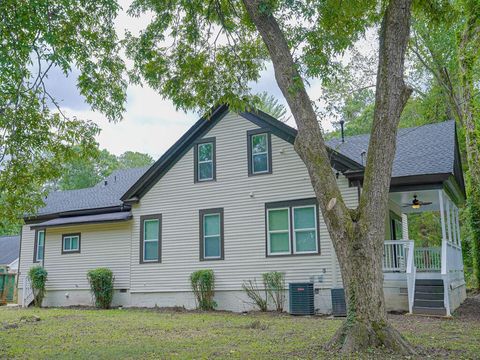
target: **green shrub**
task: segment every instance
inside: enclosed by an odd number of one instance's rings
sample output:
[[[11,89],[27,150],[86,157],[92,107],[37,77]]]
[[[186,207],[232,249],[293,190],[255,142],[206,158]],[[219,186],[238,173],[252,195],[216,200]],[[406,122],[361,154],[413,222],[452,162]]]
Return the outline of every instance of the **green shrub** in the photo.
[[[213,310],[217,305],[213,298],[214,296],[215,278],[213,270],[207,269],[209,270],[199,270],[192,273],[190,277],[191,286],[194,293],[196,299],[197,307],[202,310]]]
[[[96,268],[98,269],[89,270],[87,273],[87,277],[90,284],[91,291],[95,299],[95,306],[99,308],[108,309],[112,301],[113,295],[114,276],[111,270],[107,268]]]
[[[282,312],[284,307],[285,299],[285,278],[283,273],[279,272],[270,272],[268,273],[264,273],[263,276],[264,285],[269,298],[273,301],[276,311]]]
[[[248,297],[252,300],[254,305],[256,305],[259,309],[259,310],[264,312],[267,311],[267,294],[265,289],[265,295],[263,296],[261,291],[258,286],[256,281],[255,278],[252,282],[252,280],[244,281],[242,285],[242,287],[246,293]]]
[[[35,266],[29,269],[28,276],[30,279],[34,295],[34,305],[37,307],[41,307],[46,292],[45,287],[46,282],[48,273],[42,266]]]

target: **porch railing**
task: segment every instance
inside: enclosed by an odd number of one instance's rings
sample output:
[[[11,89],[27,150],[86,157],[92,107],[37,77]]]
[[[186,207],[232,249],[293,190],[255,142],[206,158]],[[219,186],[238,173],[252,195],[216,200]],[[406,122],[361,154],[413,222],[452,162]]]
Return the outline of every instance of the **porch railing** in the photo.
[[[384,242],[383,270],[383,271],[388,272],[405,272],[407,267],[408,255],[408,248],[410,245],[410,241],[388,240]]]
[[[22,297],[22,307],[28,307],[34,299],[34,295],[32,285],[30,280],[28,276],[24,276],[23,280]]]
[[[441,272],[441,260],[442,256],[440,247],[416,247],[414,253],[414,258],[416,267],[418,272]]]

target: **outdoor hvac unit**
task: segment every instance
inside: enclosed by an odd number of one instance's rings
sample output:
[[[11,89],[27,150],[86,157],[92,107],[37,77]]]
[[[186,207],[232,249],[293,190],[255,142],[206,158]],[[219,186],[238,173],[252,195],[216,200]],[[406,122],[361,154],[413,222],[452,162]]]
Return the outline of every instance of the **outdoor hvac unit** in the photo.
[[[314,290],[313,283],[289,283],[289,300],[290,314],[295,315],[314,315],[315,312],[314,307]]]
[[[342,288],[337,288],[335,289],[331,289],[332,307],[333,315],[336,316],[346,316],[347,311],[346,310],[346,306],[344,289]]]

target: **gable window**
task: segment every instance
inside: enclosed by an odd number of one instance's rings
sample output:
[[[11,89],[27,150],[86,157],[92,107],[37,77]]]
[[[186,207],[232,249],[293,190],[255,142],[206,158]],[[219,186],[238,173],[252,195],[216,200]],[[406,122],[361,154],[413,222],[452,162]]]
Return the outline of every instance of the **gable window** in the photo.
[[[224,241],[223,222],[223,208],[216,209],[200,210],[200,260],[220,260],[224,258],[224,251],[223,247]]]
[[[215,138],[210,138],[208,139],[204,139],[196,144],[194,149],[195,163],[195,182],[213,181],[216,177],[216,165],[215,142]]]
[[[34,254],[34,262],[39,262],[43,260],[44,258],[45,238],[45,230],[41,229],[43,230],[37,230],[35,235]]]
[[[141,216],[140,247],[140,263],[157,262],[161,262],[161,214],[157,214],[155,215],[151,215]]]
[[[259,129],[257,130],[252,130],[247,132],[248,142],[248,164],[249,176],[256,175],[264,174],[268,174],[272,173],[271,148],[271,137],[269,132],[267,132],[263,129]]]
[[[77,234],[66,234],[62,235],[62,254],[73,253],[80,253],[80,244],[81,238],[80,233],[75,233]]]
[[[315,199],[305,199],[301,200],[289,201],[266,204],[266,223],[267,256],[284,255],[315,254],[319,253],[318,211]]]

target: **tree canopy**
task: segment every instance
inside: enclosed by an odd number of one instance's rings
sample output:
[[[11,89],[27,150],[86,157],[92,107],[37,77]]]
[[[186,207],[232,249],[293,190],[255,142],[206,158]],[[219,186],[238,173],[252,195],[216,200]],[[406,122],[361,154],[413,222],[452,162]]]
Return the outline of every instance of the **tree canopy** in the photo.
[[[59,100],[52,95],[45,82],[51,68],[58,68],[67,76],[76,68],[80,73],[77,84],[79,91],[94,109],[103,112],[110,120],[118,120],[124,108],[126,84],[124,77],[125,67],[119,53],[119,45],[113,24],[120,6],[113,0],[60,1],[38,0],[19,1],[15,0],[0,1],[0,126],[0,221],[14,221],[25,213],[31,213],[41,204],[44,184],[58,177],[63,163],[82,156],[90,156],[95,144],[94,138],[99,128],[89,120],[66,117],[59,104]]]

